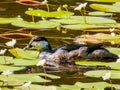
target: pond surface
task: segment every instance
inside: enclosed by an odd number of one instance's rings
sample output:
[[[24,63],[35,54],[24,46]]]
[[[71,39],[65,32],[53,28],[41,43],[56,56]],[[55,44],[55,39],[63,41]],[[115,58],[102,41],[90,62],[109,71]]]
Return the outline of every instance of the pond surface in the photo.
[[[31,38],[30,36],[20,35],[19,33],[26,34],[38,35],[47,37],[51,44],[53,48],[60,45],[65,44],[75,43],[74,40],[75,37],[80,35],[84,33],[87,34],[85,33],[93,34],[97,32],[85,32],[78,30],[74,30],[64,29],[62,28],[61,30],[51,29],[27,29],[14,26],[13,26],[9,24],[0,24],[0,34],[18,33],[19,34],[13,35],[9,35],[4,36],[4,35],[0,37],[0,48],[5,48],[7,47],[3,44],[5,43],[13,38],[17,39],[17,43],[15,47],[24,48],[22,47],[26,46]],[[90,70],[95,70],[102,69],[102,70],[106,69],[106,70],[110,68],[106,67],[93,67],[83,66],[82,68],[75,70],[74,68],[66,69],[54,70],[56,71],[47,70],[47,74],[48,73],[60,76],[61,78],[56,80],[52,80],[52,82],[46,84],[54,85],[58,85],[65,84],[72,85],[77,82],[98,82],[103,81],[102,78],[92,78],[84,76],[83,73]],[[37,8],[46,9],[46,6],[35,7],[22,5],[17,3],[13,0],[1,0],[0,3],[0,17],[5,17],[3,18],[10,17],[16,17],[20,16],[26,20],[28,21],[32,21],[32,20],[31,16],[25,14],[24,12],[30,8]],[[80,3],[79,0],[50,0],[50,4],[53,4],[53,7],[49,8],[52,10],[56,10],[56,8],[60,5],[66,4],[71,5],[70,10],[71,11],[75,10],[73,8],[76,3]],[[120,79],[114,79],[113,78],[112,83],[120,85]],[[32,69],[34,70],[31,72],[41,72],[38,70]],[[94,9],[88,8],[86,8],[90,11],[92,11]],[[36,21],[40,18],[36,17],[35,16],[35,21]],[[20,72],[15,72],[18,73],[26,73],[22,71]],[[109,46],[111,45],[109,44],[105,44]],[[77,11],[76,14],[78,14]],[[84,2],[83,0],[82,2]],[[109,82],[108,80],[107,82]],[[9,56],[9,53],[8,54]]]

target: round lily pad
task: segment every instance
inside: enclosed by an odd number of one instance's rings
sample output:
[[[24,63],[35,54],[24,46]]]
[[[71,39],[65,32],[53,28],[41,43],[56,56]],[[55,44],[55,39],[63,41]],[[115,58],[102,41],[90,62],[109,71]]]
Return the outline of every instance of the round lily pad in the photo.
[[[26,67],[18,67],[12,66],[0,65],[0,72],[7,71],[5,70],[16,71],[21,70],[25,68]]]
[[[105,65],[111,67],[111,69],[119,69],[120,71],[120,61],[119,63],[113,62],[112,63],[108,63]]]
[[[93,71],[89,71],[83,74],[89,77],[102,77],[103,76],[110,71],[111,73],[111,77],[109,78],[116,79],[120,79],[120,71],[110,70],[97,70]]]
[[[113,14],[111,13],[107,13],[99,11],[95,11],[93,12],[89,12],[88,15],[95,16],[111,16]]]
[[[31,84],[29,87],[24,87],[20,86],[18,87],[14,87],[16,88],[12,90],[57,90],[57,86],[44,86]]]
[[[99,82],[87,83],[77,82],[76,81],[75,86],[82,88],[86,88],[92,90],[98,90],[96,89],[104,90],[105,87],[110,87],[111,85],[111,84],[110,84],[106,82]],[[112,85],[112,87],[114,87],[116,89],[120,89],[120,86],[116,84],[112,84]]]
[[[120,55],[120,48],[116,48],[112,47],[113,48],[107,48],[109,51],[117,55]]]
[[[23,51],[25,50],[18,48],[14,48],[16,49],[9,49],[9,52],[13,55],[18,58],[26,58],[30,59],[31,58],[35,58],[33,59],[37,58],[39,52],[38,51],[28,50]]]
[[[102,4],[90,4],[90,7],[96,10],[102,11],[105,12],[120,12],[120,9],[119,11],[120,7],[118,7],[114,5]]]
[[[22,58],[24,59],[21,58],[19,59],[15,59],[11,62],[16,66],[32,66],[36,65],[39,61],[38,59],[28,59]]]
[[[76,64],[81,65],[87,65],[98,66],[102,66],[106,64],[105,62],[92,61],[76,61]]]
[[[0,64],[12,64],[13,57],[7,56],[0,56]]]
[[[34,75],[30,74],[31,75],[27,74],[10,74],[12,75],[8,75],[8,77],[4,75],[0,75],[0,79],[1,81],[5,81],[9,83],[8,84],[8,85],[12,83],[9,82],[18,82],[16,81],[21,82],[29,82],[27,81],[36,82],[50,82],[50,80],[46,80],[37,75],[33,74]],[[7,85],[7,83],[2,84],[5,86]],[[13,87],[14,86],[18,83],[14,83]]]
[[[51,19],[51,21],[58,22],[64,24],[76,24],[80,23],[81,24],[85,24],[85,17],[86,19],[86,24],[115,24],[116,22],[116,21],[111,19],[99,17],[85,16],[70,16],[70,18],[65,19],[67,18],[59,19]],[[91,21],[92,21],[92,22],[91,23]]]
[[[64,10],[60,11],[56,11],[50,12],[39,9],[35,10],[29,10],[24,13],[32,16],[45,17],[60,17],[64,16],[73,15],[75,13],[71,12],[63,11]]]
[[[0,18],[0,24],[8,24],[14,21],[20,19],[18,18]]]
[[[21,27],[32,28],[46,28],[50,29],[51,28],[55,28],[60,25],[59,23],[47,21],[31,22],[29,22],[21,20],[17,20],[11,23],[11,24],[15,26]]]
[[[110,3],[115,2],[119,2],[120,0],[86,0],[88,1],[99,2]]]

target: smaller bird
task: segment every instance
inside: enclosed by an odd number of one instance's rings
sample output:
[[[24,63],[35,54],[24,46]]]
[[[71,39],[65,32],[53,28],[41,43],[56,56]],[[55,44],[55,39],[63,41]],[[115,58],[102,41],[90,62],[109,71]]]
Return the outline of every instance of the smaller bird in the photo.
[[[38,58],[41,60],[46,60],[46,65],[48,65],[58,67],[62,65],[62,66],[69,65],[75,65],[75,58],[79,58],[92,59],[110,59],[115,60],[119,58],[119,56],[114,54],[110,52],[106,49],[104,48],[102,44],[88,44],[90,45],[86,44],[65,44],[52,49],[50,44],[48,40],[44,37],[40,36],[33,36],[29,43],[28,44],[24,49],[25,50],[31,48],[39,50],[39,53]]]

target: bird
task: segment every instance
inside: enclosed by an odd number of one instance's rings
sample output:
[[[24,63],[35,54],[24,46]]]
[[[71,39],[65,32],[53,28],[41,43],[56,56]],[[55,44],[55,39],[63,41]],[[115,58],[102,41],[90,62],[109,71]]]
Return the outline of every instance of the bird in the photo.
[[[71,65],[75,65],[75,60],[76,58],[93,59],[109,59],[114,60],[119,58],[119,56],[113,53],[112,53],[105,48],[104,47],[101,43],[95,44],[66,44],[55,47],[57,48],[52,48],[50,42],[43,36],[33,36],[27,45],[27,46],[24,47],[24,50],[26,50],[30,48],[32,49],[36,49],[39,50],[38,59],[42,60],[46,60],[46,65],[52,66],[59,67],[62,65],[63,66]]]

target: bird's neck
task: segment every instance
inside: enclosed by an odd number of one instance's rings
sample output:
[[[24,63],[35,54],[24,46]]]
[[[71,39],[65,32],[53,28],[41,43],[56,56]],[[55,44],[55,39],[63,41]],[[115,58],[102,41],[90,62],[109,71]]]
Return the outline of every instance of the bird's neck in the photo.
[[[52,52],[52,47],[51,49],[50,43],[49,45],[41,49],[40,52]]]

